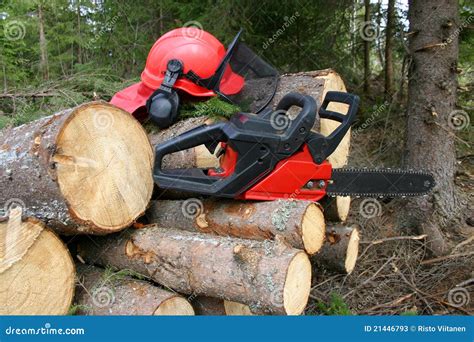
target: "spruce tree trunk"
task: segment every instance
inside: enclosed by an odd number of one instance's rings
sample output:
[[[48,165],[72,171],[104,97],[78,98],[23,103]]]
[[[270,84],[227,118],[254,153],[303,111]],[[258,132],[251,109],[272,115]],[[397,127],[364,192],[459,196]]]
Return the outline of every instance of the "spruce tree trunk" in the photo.
[[[388,4],[387,15],[386,39],[385,52],[385,93],[387,97],[391,96],[393,93],[393,39],[395,24],[395,0],[389,0]]]
[[[444,254],[448,247],[441,229],[451,230],[462,216],[462,204],[456,190],[454,180],[456,165],[456,152],[454,142],[454,132],[449,123],[449,116],[455,108],[457,83],[456,68],[458,56],[458,38],[456,33],[459,26],[458,4],[457,0],[433,0],[428,3],[421,1],[411,1],[409,6],[410,36],[409,48],[411,53],[412,63],[409,72],[408,97],[408,118],[406,148],[406,162],[411,167],[428,171],[434,175],[437,184],[433,192],[427,197],[420,197],[413,200],[406,210],[406,214],[421,231],[429,235],[429,246],[435,254]]]
[[[43,80],[49,80],[49,67],[48,62],[47,43],[44,31],[44,22],[43,9],[41,3],[38,7],[39,32],[39,36],[40,58],[40,69],[42,73]]]
[[[370,42],[367,38],[364,41],[364,92],[365,94],[369,94],[369,87],[370,65]],[[365,22],[370,22],[370,0],[364,0],[365,14],[364,18]]]

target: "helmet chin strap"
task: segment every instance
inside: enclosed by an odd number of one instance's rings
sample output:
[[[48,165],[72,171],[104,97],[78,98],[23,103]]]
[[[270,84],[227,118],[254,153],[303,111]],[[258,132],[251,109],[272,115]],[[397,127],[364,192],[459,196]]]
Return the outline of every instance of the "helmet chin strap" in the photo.
[[[173,88],[176,81],[182,75],[183,69],[183,63],[179,60],[173,59],[168,61],[167,68],[163,82],[157,90],[151,95],[147,101],[146,106],[148,112],[151,120],[161,128],[166,128],[172,125],[177,120],[179,105],[179,97],[177,93]]]

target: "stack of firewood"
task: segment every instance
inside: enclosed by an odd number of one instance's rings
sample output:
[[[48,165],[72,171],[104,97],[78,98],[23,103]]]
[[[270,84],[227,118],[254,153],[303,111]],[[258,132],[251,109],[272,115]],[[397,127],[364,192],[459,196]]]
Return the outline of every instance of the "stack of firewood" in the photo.
[[[0,136],[1,191],[0,203],[4,203],[4,218],[0,220],[0,314],[66,314],[74,303],[75,312],[80,314],[113,315],[272,314],[297,315],[303,313],[310,295],[312,275],[323,267],[339,272],[350,273],[356,264],[359,236],[357,228],[326,222],[331,220],[346,221],[351,198],[343,197],[326,200],[321,204],[304,201],[283,200],[264,202],[225,200],[172,191],[153,190],[152,172],[153,162],[152,146],[209,120],[201,117],[183,120],[170,128],[147,136],[144,130],[130,115],[106,103],[94,102],[3,132]],[[300,91],[313,96],[320,102],[327,90],[345,90],[343,82],[334,71],[324,71],[284,75],[274,102],[290,91]],[[218,158],[202,146],[165,157],[164,167],[211,167],[218,165]],[[330,158],[334,167],[346,164],[349,150],[349,134]],[[327,135],[335,128],[331,121],[322,120],[314,127]],[[329,108],[341,111],[345,108]]]

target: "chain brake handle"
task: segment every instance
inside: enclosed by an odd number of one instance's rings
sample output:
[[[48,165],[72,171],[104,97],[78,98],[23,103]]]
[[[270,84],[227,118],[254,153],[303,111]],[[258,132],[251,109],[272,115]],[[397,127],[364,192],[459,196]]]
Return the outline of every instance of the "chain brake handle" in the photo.
[[[331,134],[326,137],[319,133],[312,132],[308,140],[308,146],[314,161],[318,164],[322,163],[332,154],[346,134],[354,121],[358,110],[359,102],[360,98],[356,95],[344,92],[328,91],[320,108],[318,113],[320,118],[339,122],[340,124]],[[349,107],[347,113],[344,114],[326,109],[331,102],[347,104]]]

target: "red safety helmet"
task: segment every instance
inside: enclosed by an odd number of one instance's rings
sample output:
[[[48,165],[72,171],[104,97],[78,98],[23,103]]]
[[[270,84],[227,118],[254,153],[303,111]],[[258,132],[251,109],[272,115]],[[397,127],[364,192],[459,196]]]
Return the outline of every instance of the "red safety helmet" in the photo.
[[[181,74],[186,77],[177,77],[172,87],[195,97],[208,97],[215,96],[217,88],[213,89],[198,80],[209,79],[213,77],[226,56],[226,48],[212,34],[194,27],[187,27],[172,30],[159,38],[152,47],[148,55],[145,68],[141,75],[141,81],[115,94],[110,102],[133,114],[140,108],[145,106],[147,101],[154,92],[162,86],[168,69],[168,63],[173,60],[181,61],[182,65]],[[226,64],[218,87],[224,94],[233,95],[239,92],[244,84],[244,78],[231,70],[230,66]],[[192,80],[187,74],[191,72],[196,78]]]
[[[226,49],[212,34],[194,27],[186,27],[173,30],[160,37],[153,46],[148,56],[145,69],[142,73],[140,83],[131,86],[114,95],[110,102],[132,113],[138,119],[143,114],[148,115],[161,128],[171,125],[177,118],[180,99],[177,90],[194,97],[208,97],[218,95],[226,100],[239,106],[242,110],[257,113],[269,104],[275,93],[278,82],[278,73],[274,68],[259,57],[243,43],[239,42],[241,30]]]

